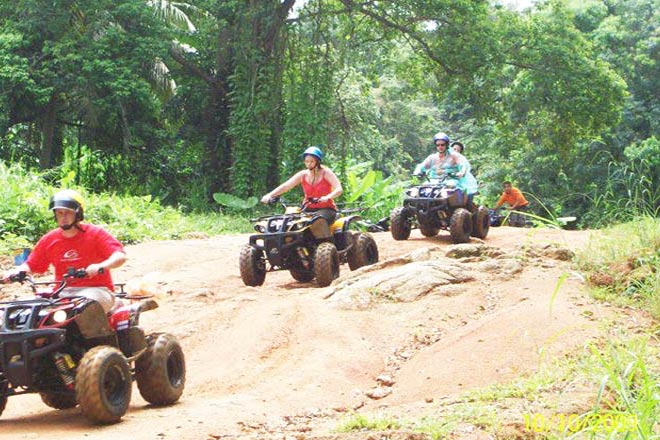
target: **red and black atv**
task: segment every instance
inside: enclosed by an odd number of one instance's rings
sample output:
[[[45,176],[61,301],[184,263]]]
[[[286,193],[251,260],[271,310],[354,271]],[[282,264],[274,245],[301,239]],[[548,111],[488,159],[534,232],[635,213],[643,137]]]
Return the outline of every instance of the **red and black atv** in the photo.
[[[176,402],[184,390],[186,366],[182,349],[175,336],[164,333],[145,334],[139,326],[140,313],[159,307],[155,301],[144,296],[132,297],[125,293],[122,283],[116,297],[130,300],[130,304],[117,306],[107,315],[99,303],[82,296],[60,297],[69,279],[86,277],[85,271],[71,269],[60,283],[36,283],[23,272],[10,280],[16,282],[28,281],[36,295],[35,299],[0,302],[0,415],[5,408],[9,396],[38,392],[45,404],[56,409],[72,408],[79,405],[84,415],[93,422],[106,424],[118,422],[126,412],[131,399],[132,381],[136,380],[141,395],[148,402],[155,405],[167,405]]]

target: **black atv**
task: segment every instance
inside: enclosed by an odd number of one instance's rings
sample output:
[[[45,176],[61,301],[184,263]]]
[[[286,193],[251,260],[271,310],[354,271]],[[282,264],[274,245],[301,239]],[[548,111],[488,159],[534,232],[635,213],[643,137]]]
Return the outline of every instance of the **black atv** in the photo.
[[[183,352],[175,336],[164,333],[145,334],[139,326],[140,313],[159,307],[154,300],[143,297],[130,297],[122,290],[114,295],[137,301],[126,305],[121,304],[107,315],[99,303],[82,296],[59,297],[71,277],[86,277],[85,270],[71,270],[54,289],[52,283],[37,283],[22,273],[10,279],[16,282],[28,281],[36,294],[35,299],[0,302],[0,415],[6,406],[8,397],[28,393],[39,393],[43,402],[52,408],[65,409],[79,405],[83,414],[93,422],[105,424],[118,422],[128,409],[132,391],[132,380],[136,380],[141,395],[146,401],[155,405],[167,405],[176,402],[182,394],[185,383],[185,362]],[[39,285],[51,285],[40,291]]]
[[[490,225],[490,221],[487,208],[482,206],[468,206],[467,195],[455,185],[456,180],[449,175],[442,178],[433,178],[429,179],[424,176],[415,176],[425,178],[425,182],[406,189],[403,206],[392,209],[390,216],[390,229],[392,236],[395,240],[405,240],[409,238],[412,229],[418,227],[424,236],[431,237],[437,235],[440,229],[449,230],[453,243],[464,243],[469,241],[471,235],[481,239],[486,238]]]
[[[360,219],[359,215],[353,215],[349,212],[338,211],[336,220],[328,227],[326,220],[313,212],[306,212],[306,205],[287,205],[282,199],[274,198],[270,204],[280,202],[285,210],[284,214],[260,217],[251,220],[257,233],[249,237],[249,242],[241,249],[239,261],[241,277],[246,286],[261,286],[264,282],[267,271],[288,270],[294,279],[301,282],[311,282],[315,277],[320,288],[327,286],[339,276],[340,264],[347,262],[351,270],[376,263],[379,257],[377,245],[371,234],[350,230],[351,226]]]

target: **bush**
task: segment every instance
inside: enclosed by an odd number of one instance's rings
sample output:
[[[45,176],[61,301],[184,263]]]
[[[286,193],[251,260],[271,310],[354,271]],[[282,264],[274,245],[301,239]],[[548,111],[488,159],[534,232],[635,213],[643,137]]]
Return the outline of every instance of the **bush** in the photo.
[[[164,207],[150,196],[120,196],[113,194],[91,194],[80,188],[73,188],[79,191],[85,199],[85,220],[105,227],[123,243],[127,244],[150,240],[173,239],[181,238],[190,233],[197,232],[210,235],[228,232],[247,232],[250,225],[248,220],[238,215],[207,214],[185,215],[179,210],[171,207]],[[26,247],[30,247],[45,233],[54,227],[53,216],[48,210],[49,198],[59,189],[48,185],[42,175],[27,172],[18,165],[7,166],[0,161],[0,195],[4,202],[0,207],[0,251],[4,254]],[[62,186],[72,188],[67,183],[72,180],[72,176],[67,176]]]

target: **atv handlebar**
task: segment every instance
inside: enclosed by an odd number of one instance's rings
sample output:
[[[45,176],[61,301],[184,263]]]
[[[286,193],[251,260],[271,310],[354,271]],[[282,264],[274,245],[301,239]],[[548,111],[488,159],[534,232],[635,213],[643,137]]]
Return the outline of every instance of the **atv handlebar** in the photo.
[[[18,282],[22,284],[27,281],[35,294],[48,297],[56,297],[68,284],[68,279],[75,278],[81,279],[87,277],[87,271],[84,269],[79,269],[69,268],[60,281],[46,282],[37,282],[25,271],[21,271],[15,274],[10,275],[6,282]],[[42,285],[54,285],[54,284],[58,285],[52,289],[52,291],[45,294],[40,294],[37,290],[37,286]],[[104,273],[104,268],[100,268],[98,272],[100,274]]]

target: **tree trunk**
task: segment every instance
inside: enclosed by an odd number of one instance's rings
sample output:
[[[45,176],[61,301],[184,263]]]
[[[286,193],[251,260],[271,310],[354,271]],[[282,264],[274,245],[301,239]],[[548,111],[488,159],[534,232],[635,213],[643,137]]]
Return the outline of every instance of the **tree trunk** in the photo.
[[[41,132],[42,136],[40,153],[39,158],[39,163],[40,169],[44,170],[50,168],[53,164],[53,145],[56,127],[57,103],[57,98],[54,94],[44,109],[43,115],[40,119]]]

